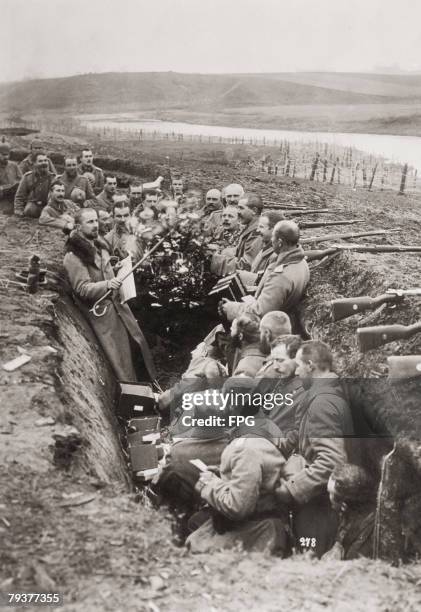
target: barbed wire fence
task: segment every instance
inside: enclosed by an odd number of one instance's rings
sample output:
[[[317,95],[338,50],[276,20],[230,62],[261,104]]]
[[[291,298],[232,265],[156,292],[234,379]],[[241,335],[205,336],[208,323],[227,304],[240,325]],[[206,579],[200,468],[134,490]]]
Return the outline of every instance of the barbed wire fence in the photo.
[[[233,137],[183,133],[110,126],[96,126],[88,125],[75,118],[66,117],[58,119],[48,118],[19,122],[18,126],[12,121],[3,121],[0,125],[0,134],[2,128],[23,127],[33,130],[51,132],[66,135],[116,143],[139,141],[166,141],[170,142],[233,145],[271,148],[270,153],[264,153],[257,158],[249,157],[249,164],[270,175],[304,179],[333,185],[340,184],[356,189],[379,190],[393,190],[401,194],[421,191],[421,186],[417,169],[405,164],[389,161],[382,157],[366,153],[353,147],[349,147],[317,141],[292,141],[284,139],[271,139],[264,137],[237,136]]]

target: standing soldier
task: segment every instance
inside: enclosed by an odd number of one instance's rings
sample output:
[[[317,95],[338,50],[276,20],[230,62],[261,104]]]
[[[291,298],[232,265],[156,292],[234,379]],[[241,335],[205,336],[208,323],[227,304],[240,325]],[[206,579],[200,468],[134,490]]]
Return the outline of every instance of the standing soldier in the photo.
[[[13,200],[22,175],[17,163],[9,160],[10,152],[11,148],[9,143],[4,141],[0,143],[0,211],[4,214],[9,214],[13,213]]]
[[[81,156],[81,162],[78,167],[78,170],[81,175],[85,175],[85,173],[89,173],[93,175],[95,180],[94,182],[93,189],[96,196],[103,190],[104,184],[104,175],[102,169],[94,165],[93,160],[93,154],[91,149],[83,149]]]
[[[128,305],[120,303],[120,297],[117,292],[122,282],[115,277],[110,261],[110,256],[102,240],[98,240],[98,217],[95,209],[83,208],[75,214],[75,230],[70,236],[66,246],[66,253],[63,264],[79,307],[91,326],[110,363],[117,380],[128,381],[141,380],[145,371],[152,381],[156,380],[156,370],[149,347]],[[90,309],[98,299],[105,295],[108,290],[114,291],[104,302],[106,310],[103,316],[98,317],[93,314]],[[136,364],[136,351],[141,353],[143,363]]]
[[[34,169],[36,158],[39,153],[45,155],[45,147],[43,143],[38,137],[32,140],[30,147],[30,153],[27,157],[23,159],[19,165],[22,175]],[[58,175],[54,166],[51,160],[47,156],[48,164],[48,171],[56,175]]]
[[[51,184],[56,178],[55,174],[49,171],[48,157],[44,154],[39,152],[36,157],[33,170],[24,174],[19,185],[15,196],[14,205],[14,211],[16,216],[25,216],[35,218],[39,218],[43,207],[47,204]]]

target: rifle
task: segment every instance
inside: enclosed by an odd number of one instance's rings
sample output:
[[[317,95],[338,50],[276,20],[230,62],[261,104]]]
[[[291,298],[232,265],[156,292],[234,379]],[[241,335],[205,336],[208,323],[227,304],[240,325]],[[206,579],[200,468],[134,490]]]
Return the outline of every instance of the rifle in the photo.
[[[322,259],[332,254],[338,253],[341,251],[352,251],[362,253],[370,253],[375,254],[380,253],[421,252],[421,246],[379,245],[343,244],[339,245],[335,245],[326,249],[304,250],[307,261],[312,261]]]
[[[331,212],[330,210],[326,208],[312,209],[306,209],[308,208],[300,209],[285,209],[280,206],[279,209],[285,214],[287,214],[293,216],[299,216],[309,214],[327,213]]]
[[[404,356],[389,356],[387,359],[389,371],[388,374],[388,379],[403,379],[417,377],[421,376],[421,355],[408,355]]]
[[[273,209],[279,209],[284,210],[282,209],[302,210],[306,210],[306,207],[304,206],[297,205],[288,203],[284,203],[280,204],[276,202],[272,201],[264,201],[264,207],[267,207]]]
[[[300,229],[314,228],[330,226],[337,225],[349,225],[365,221],[362,219],[356,219],[354,220],[345,220],[337,221],[333,220],[329,221],[325,221],[303,222],[298,222]]]
[[[349,317],[366,310],[374,310],[383,304],[390,303],[396,304],[401,301],[406,296],[421,296],[421,289],[410,289],[406,290],[394,289],[388,289],[385,293],[376,297],[365,296],[337,299],[331,301],[331,311],[333,321],[338,321]]]
[[[349,233],[327,234],[323,236],[319,236],[307,237],[301,240],[301,244],[306,244],[314,242],[321,242],[333,240],[338,240],[352,238],[356,238],[377,235],[385,235],[392,232],[401,231],[398,229],[394,229],[390,230],[376,230],[365,232]]]
[[[357,329],[357,336],[359,347],[361,352],[365,352],[381,346],[393,341],[407,339],[420,332],[421,332],[421,321],[408,326],[405,326],[400,324],[377,326]]]

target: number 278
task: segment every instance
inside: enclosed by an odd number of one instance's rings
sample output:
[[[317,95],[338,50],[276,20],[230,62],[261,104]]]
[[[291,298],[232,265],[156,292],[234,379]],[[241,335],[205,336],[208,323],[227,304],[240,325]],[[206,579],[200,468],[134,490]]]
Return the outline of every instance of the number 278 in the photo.
[[[300,541],[301,546],[304,548],[314,548],[316,545],[316,538],[305,537],[301,537],[299,541]]]

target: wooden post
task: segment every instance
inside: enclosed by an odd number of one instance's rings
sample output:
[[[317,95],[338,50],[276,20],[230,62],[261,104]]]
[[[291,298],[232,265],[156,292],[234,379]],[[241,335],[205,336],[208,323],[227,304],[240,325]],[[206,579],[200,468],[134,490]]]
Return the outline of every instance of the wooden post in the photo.
[[[367,188],[367,176],[365,162],[363,161],[362,167],[362,171],[363,187],[366,188]]]
[[[337,163],[336,159],[335,162],[333,164],[332,171],[330,179],[330,184],[333,184],[334,180],[335,174]]]
[[[377,170],[378,165],[377,161],[376,164],[374,166],[371,177],[368,190],[371,191],[375,175]]]
[[[323,161],[323,182],[326,182],[327,178],[327,166],[328,164],[326,156],[325,159]],[[325,145],[325,150],[327,146],[328,145]]]
[[[359,165],[360,165],[359,162],[357,162],[354,169],[354,176],[353,189],[356,190],[357,180]]]
[[[319,157],[319,153],[316,153],[316,156],[314,160],[312,165],[310,177],[310,181],[314,181],[315,176],[318,165]]]
[[[408,164],[405,164],[402,171],[402,175],[401,179],[400,188],[398,195],[404,195],[405,188],[407,175],[408,169]]]
[[[417,184],[417,169],[415,169],[413,183],[413,189],[416,190]]]

